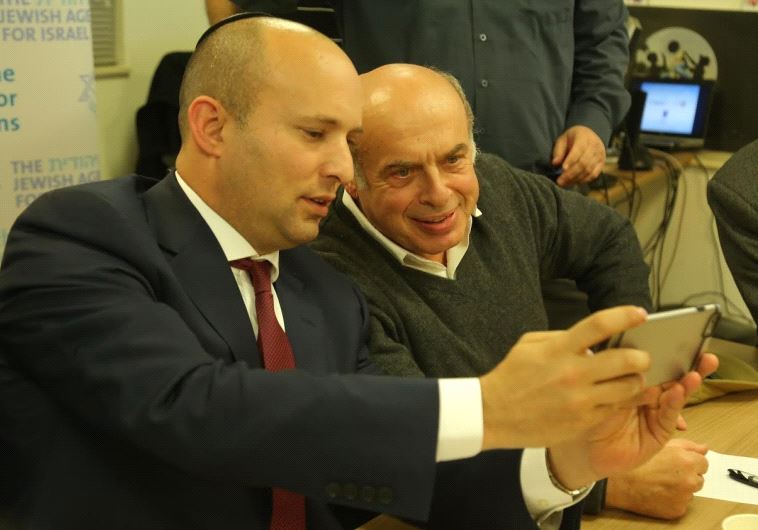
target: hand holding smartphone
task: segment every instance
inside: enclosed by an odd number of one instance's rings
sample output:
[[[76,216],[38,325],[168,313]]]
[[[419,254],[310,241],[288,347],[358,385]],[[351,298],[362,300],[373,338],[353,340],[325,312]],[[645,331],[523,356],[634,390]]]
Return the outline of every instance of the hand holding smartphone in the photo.
[[[705,339],[711,335],[720,316],[720,308],[716,303],[661,312],[649,315],[646,322],[637,327],[611,337],[607,344],[606,348],[633,348],[649,352],[651,357],[651,367],[645,374],[646,386],[652,386],[678,379],[696,367],[701,357],[701,349]]]

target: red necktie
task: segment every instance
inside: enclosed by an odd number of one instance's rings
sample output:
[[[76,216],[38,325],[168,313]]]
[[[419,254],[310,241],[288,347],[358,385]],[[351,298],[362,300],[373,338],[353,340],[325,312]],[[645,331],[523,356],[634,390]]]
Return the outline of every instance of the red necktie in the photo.
[[[254,261],[248,257],[230,262],[231,266],[248,271],[254,287],[256,311],[259,329],[257,343],[262,353],[265,370],[276,371],[295,368],[295,360],[288,338],[276,318],[270,276],[271,264],[267,261]],[[305,529],[305,499],[302,495],[279,488],[272,488],[272,509],[271,530],[292,530]]]

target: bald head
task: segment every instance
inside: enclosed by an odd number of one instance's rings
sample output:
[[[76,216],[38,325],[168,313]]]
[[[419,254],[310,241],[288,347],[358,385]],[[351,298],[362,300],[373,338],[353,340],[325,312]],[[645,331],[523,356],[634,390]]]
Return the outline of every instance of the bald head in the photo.
[[[436,95],[443,94],[449,97],[451,88],[463,107],[469,129],[473,132],[474,117],[470,105],[458,80],[450,74],[433,68],[410,64],[389,64],[377,68],[361,76],[364,93],[364,114],[394,112],[403,112],[419,106],[434,112]]]
[[[329,38],[302,24],[272,17],[254,17],[235,21],[220,27],[201,42],[193,54],[185,71],[180,92],[179,126],[184,141],[187,134],[187,111],[191,101],[200,96],[209,96],[220,102],[228,113],[240,124],[244,125],[260,91],[273,71],[283,64],[309,59],[315,64],[314,49],[327,53],[345,54]],[[297,78],[289,82],[299,82]]]
[[[357,72],[345,53],[331,40],[304,25],[267,17],[228,20],[202,39],[188,67],[181,92],[183,144],[176,160],[177,172],[202,200],[224,219],[261,254],[294,246],[315,239],[319,222],[325,216],[338,186],[352,179],[353,165],[350,148],[361,129],[362,92]]]
[[[389,64],[378,68],[360,76],[364,95],[363,117],[364,121],[364,134],[361,140],[358,157],[382,143],[385,137],[392,136],[395,131],[411,123],[431,127],[438,121],[451,117],[464,121],[468,131],[471,150],[475,155],[476,149],[473,137],[474,127],[474,115],[459,81],[450,74],[431,68],[409,64]],[[359,160],[356,160],[356,171],[359,186],[364,183]]]

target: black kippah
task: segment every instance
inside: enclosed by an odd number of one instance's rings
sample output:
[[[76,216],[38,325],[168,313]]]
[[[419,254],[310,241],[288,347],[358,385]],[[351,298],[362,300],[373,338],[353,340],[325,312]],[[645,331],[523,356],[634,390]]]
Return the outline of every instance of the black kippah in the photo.
[[[196,49],[203,41],[220,28],[228,24],[244,19],[258,17],[271,17],[270,14],[262,12],[240,12],[225,18],[215,23],[206,29],[206,31],[201,35],[196,44]]]

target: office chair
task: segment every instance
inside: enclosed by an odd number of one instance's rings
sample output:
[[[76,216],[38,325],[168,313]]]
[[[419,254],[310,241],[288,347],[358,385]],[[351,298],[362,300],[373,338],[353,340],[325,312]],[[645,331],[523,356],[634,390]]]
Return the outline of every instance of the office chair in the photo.
[[[179,91],[183,75],[192,52],[170,52],[162,58],[153,76],[146,103],[136,113],[136,128],[138,144],[138,153],[136,172],[142,175],[157,178],[164,178],[169,168],[173,167],[181,145],[181,140],[178,123],[179,103]]]

